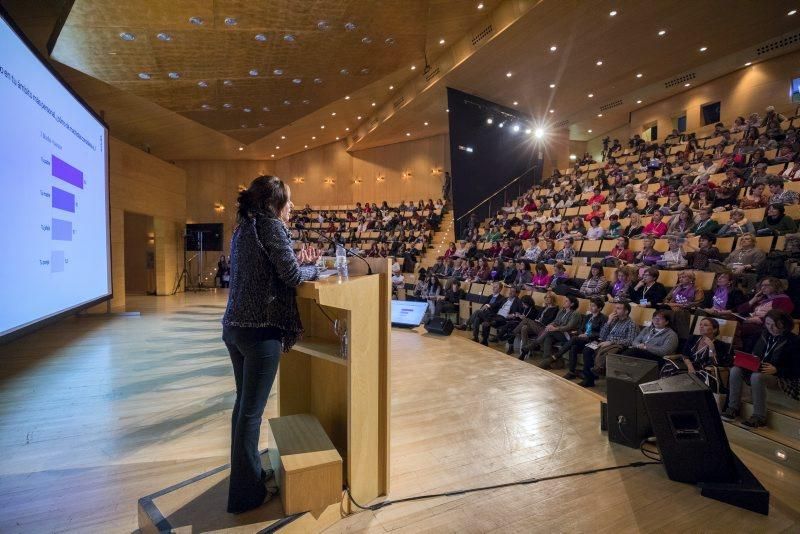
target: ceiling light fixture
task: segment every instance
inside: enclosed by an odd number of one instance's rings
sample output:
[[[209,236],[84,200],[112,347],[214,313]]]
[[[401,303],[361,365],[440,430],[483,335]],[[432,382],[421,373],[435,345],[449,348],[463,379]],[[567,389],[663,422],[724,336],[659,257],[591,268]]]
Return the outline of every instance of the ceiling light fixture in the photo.
[[[642,102],[642,100],[637,100],[636,102],[637,104],[641,104]]]
[[[269,110],[271,109],[267,106],[263,106],[262,109],[262,111],[267,112],[271,111]]]
[[[151,79],[151,75],[149,73],[145,72],[140,72],[138,75],[139,78],[143,80],[149,80]]]
[[[372,39],[368,36],[366,36],[362,38],[361,41],[363,44],[370,44],[372,43]]]
[[[354,23],[352,22],[348,22],[344,24],[344,28],[348,31],[354,31],[356,28],[357,30],[357,25]]]
[[[411,134],[410,132],[406,132],[405,136],[406,135],[408,137],[412,136],[411,135]]]
[[[232,86],[233,84],[234,83],[230,80],[224,80],[223,83],[224,86]]]
[[[244,149],[243,145],[242,147],[241,145],[238,149],[239,151],[243,151]]]
[[[589,93],[587,96],[589,97],[587,98],[593,98],[594,96],[594,94],[593,93]]]
[[[308,148],[308,147],[307,143],[305,146],[304,144],[304,148]]]
[[[596,63],[597,66],[601,66],[603,65],[603,61],[601,60],[597,60]]]
[[[512,130],[515,132],[519,132],[520,128],[520,126],[516,124],[512,127]]]
[[[324,124],[320,126],[320,129],[325,129],[325,125]]]
[[[283,105],[287,106],[291,105],[291,101],[287,99],[283,101]]]
[[[283,135],[281,135],[281,139],[284,140],[287,138]]]
[[[394,86],[392,85],[390,85],[389,88],[390,91],[394,89]]]
[[[515,106],[519,105],[518,104],[518,101],[514,101],[513,104]]]
[[[409,68],[413,71],[417,68],[415,67],[417,66],[413,65]]]
[[[349,70],[345,68],[343,68],[339,71],[341,75],[347,75],[349,74]]]
[[[658,36],[663,36],[667,33],[665,29],[664,31],[663,29],[658,31]]]
[[[351,128],[347,127],[346,126],[345,131],[350,131],[350,129]]]
[[[796,14],[797,12],[797,10],[793,10],[795,9],[792,10],[787,13],[788,16],[792,16]]]
[[[273,158],[276,156],[273,154],[271,154],[270,157]]]
[[[707,51],[708,47],[704,46],[699,49],[700,52],[704,52]]]
[[[603,115],[604,114],[600,113],[596,116],[599,118],[603,117]]]
[[[556,112],[555,111],[554,109],[550,109],[549,112],[550,113],[552,114]]]
[[[360,69],[360,73],[363,75],[365,75],[369,74],[370,71],[369,68],[365,68],[367,67]]]
[[[339,136],[336,136],[335,139],[336,140],[338,141],[340,139]]]
[[[371,105],[373,107],[377,106],[376,105],[376,102],[372,102]]]
[[[249,71],[249,75],[255,77],[259,75],[259,71],[256,69],[252,69]]]
[[[317,138],[314,136],[313,135],[311,139],[314,140]]]
[[[194,16],[193,16],[189,18],[189,23],[194,24],[192,25],[200,26],[204,24],[204,19],[200,17]]]
[[[317,28],[322,31],[326,31],[330,29],[330,27],[331,27],[329,22],[325,20],[319,20],[317,24]]]
[[[174,72],[168,72],[168,77],[171,79],[179,79],[180,77],[180,73],[172,71]]]
[[[491,125],[492,123],[493,125],[493,119],[491,118],[487,118],[486,120],[487,124]]]
[[[350,100],[350,96],[348,95],[347,95],[343,98],[346,100]]]
[[[302,79],[300,78],[295,78],[291,81],[296,85],[298,85],[302,83]]]
[[[445,39],[443,38],[442,37],[439,41],[439,45],[444,45],[445,43]]]
[[[384,41],[387,46],[393,46],[396,42],[394,38],[390,37],[389,37]]]
[[[129,32],[121,32],[119,35],[120,38],[125,41],[132,41],[136,39],[135,35]]]
[[[430,124],[427,122],[428,121],[424,122],[424,126],[428,126]]]
[[[751,66],[752,64],[752,62],[749,62],[745,63],[746,68],[747,66]]]
[[[691,84],[687,82],[687,83],[684,84],[685,87],[689,87]]]
[[[588,133],[592,133],[593,130],[592,129],[588,129],[587,131]]]
[[[541,128],[537,128],[534,133],[535,137],[539,139],[541,139],[544,135],[545,133],[543,129]]]
[[[482,10],[484,7],[484,5],[481,1],[479,4],[478,2],[477,8],[478,10]]]
[[[641,73],[637,73],[636,76],[636,78],[642,78],[643,76],[643,74]]]
[[[230,109],[232,108],[232,104],[230,103],[224,103],[223,106],[224,109]]]
[[[276,145],[275,148],[277,150],[281,149],[280,148],[280,146]]]
[[[618,12],[615,10],[613,10],[609,12],[609,16],[613,17],[617,15]]]
[[[531,135],[532,130],[529,128],[528,127],[525,131],[525,133],[529,135],[530,133]]]
[[[557,51],[557,47],[556,45],[552,45],[551,47],[550,45],[550,51],[553,52]]]
[[[323,82],[323,80],[322,79],[317,77],[318,78],[314,78],[313,83],[317,85],[321,85]]]
[[[280,76],[284,74],[284,70],[279,68],[277,68],[273,70],[273,74],[277,76]]]
[[[207,88],[208,86],[208,85],[207,81],[203,80],[201,80],[197,82],[197,85],[202,88]]]
[[[505,123],[504,122],[500,122],[502,123],[499,123],[498,127],[501,128],[503,128]]]
[[[244,107],[243,110],[245,113],[249,113],[253,110],[249,107]]]
[[[552,89],[556,87],[556,84],[554,83],[552,83],[548,86]]]
[[[362,118],[362,116],[357,116],[357,120],[361,120]]]
[[[227,17],[224,19],[224,23],[229,26],[234,26],[238,24],[238,22],[236,18],[232,17]]]
[[[336,116],[336,112],[333,112],[332,111],[331,116]]]
[[[283,40],[290,43],[295,41],[296,39],[294,35],[292,34],[287,34],[283,36]]]
[[[509,72],[506,73],[506,77],[508,78],[512,77],[513,73],[509,71]]]
[[[262,33],[259,33],[254,36],[255,40],[260,41],[258,42],[263,42],[267,41],[267,37],[266,35]]]
[[[157,39],[166,42],[172,41],[173,37],[169,34],[164,32],[161,32],[156,35]]]

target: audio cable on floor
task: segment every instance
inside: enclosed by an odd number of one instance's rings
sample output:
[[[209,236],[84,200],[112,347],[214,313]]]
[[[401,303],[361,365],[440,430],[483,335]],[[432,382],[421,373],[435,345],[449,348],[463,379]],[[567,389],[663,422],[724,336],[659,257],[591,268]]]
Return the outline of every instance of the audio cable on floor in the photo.
[[[538,478],[533,478],[499,484],[456,490],[434,494],[428,494],[405,498],[380,502],[369,506],[360,505],[352,496],[349,487],[345,487],[345,493],[350,502],[356,507],[365,511],[377,511],[391,505],[440,497],[449,497],[489,490],[528,485],[549,481],[580,476],[591,475],[604,472],[628,468],[637,468],[649,465],[656,465],[662,462],[658,461],[640,461],[622,465],[598,468],[582,471]],[[647,455],[640,446],[643,454]],[[647,458],[655,459],[651,455]]]

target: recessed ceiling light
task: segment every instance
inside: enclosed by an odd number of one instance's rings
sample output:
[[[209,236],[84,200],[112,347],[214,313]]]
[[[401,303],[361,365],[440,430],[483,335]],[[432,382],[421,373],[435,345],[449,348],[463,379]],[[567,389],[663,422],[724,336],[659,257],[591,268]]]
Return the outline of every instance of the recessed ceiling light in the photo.
[[[333,112],[332,111],[331,116],[336,116],[336,112]]]
[[[350,96],[348,95],[347,95],[343,98],[346,100],[350,100]]]
[[[389,87],[389,90],[393,90],[394,88],[393,84],[392,86],[391,84]]]
[[[284,140],[286,139],[285,135],[281,135],[281,139]]]
[[[446,112],[449,113],[450,112],[449,108],[446,108]]]
[[[335,139],[336,140],[338,141],[340,139],[339,136],[336,136]]]
[[[340,74],[343,75],[347,75],[349,74],[349,70],[345,68],[341,68],[343,69],[340,69]]]
[[[552,45],[550,48],[550,51],[553,52],[557,51],[557,47],[556,45]]]
[[[664,31],[663,29],[658,31],[658,36],[663,36],[667,33],[665,29]]]
[[[304,145],[304,148],[308,148],[308,145]]]
[[[194,16],[193,16],[188,19],[191,24],[199,26],[204,24],[204,19],[200,17]]]
[[[592,129],[588,129],[587,131],[588,133],[592,133]]]
[[[428,121],[424,122],[424,126],[428,126],[430,124],[427,122]]]
[[[691,84],[687,82],[687,83],[684,84],[685,87],[689,87]]]
[[[164,32],[161,32],[156,35],[157,39],[166,42],[172,41],[173,37],[169,34]]]
[[[376,102],[372,102],[371,105],[373,107],[377,106],[376,105]]]
[[[597,66],[599,66],[603,65],[603,61],[601,60],[597,60],[596,63]]]
[[[642,100],[637,100],[636,102],[637,104],[641,104],[642,102]]]
[[[518,101],[514,101],[513,104],[515,106],[519,105],[518,104]]]
[[[415,67],[417,66],[413,65],[409,68],[413,71],[417,68]]]
[[[295,78],[291,81],[295,84],[298,85],[302,83],[302,79],[300,78]]]
[[[270,157],[273,158],[276,156],[273,154],[271,154]]]
[[[255,40],[262,42],[268,41],[267,40],[267,36],[266,35],[262,33],[259,33],[254,36]]]
[[[551,113],[555,113],[555,110],[554,109],[550,109],[549,112],[549,113],[553,114]]]
[[[491,117],[486,119],[486,123],[490,125],[493,124],[493,119]]]
[[[121,32],[119,35],[120,38],[125,41],[131,41],[135,40],[135,36],[133,33],[127,32]]]
[[[315,140],[317,138],[314,136],[312,136],[312,140]]]
[[[509,71],[509,72],[506,73],[506,77],[508,78],[512,77],[513,73]]]
[[[484,5],[481,1],[479,4],[478,2],[477,8],[478,10],[482,10],[484,7]]]
[[[361,41],[363,44],[370,44],[372,43],[372,39],[368,36],[366,36],[362,38]]]
[[[792,10],[787,13],[788,16],[792,16],[796,14],[797,12],[797,10]]]
[[[351,128],[347,127],[346,126],[345,131],[350,131],[350,129]]]
[[[283,105],[287,106],[291,105],[291,101],[287,99],[283,101]]]
[[[201,105],[201,108],[205,110],[209,110],[213,107],[206,103],[205,103]]]
[[[254,77],[259,75],[259,71],[256,69],[252,69],[249,71],[249,75]]]
[[[314,78],[313,83],[317,85],[319,85],[323,83],[323,81],[322,79],[317,77],[318,78]]]
[[[556,84],[552,83],[549,86],[551,89],[556,87]]]
[[[267,112],[271,111],[269,110],[271,109],[267,106],[263,106],[262,109],[262,111]]]
[[[348,31],[353,31],[358,27],[352,22],[348,22],[344,24],[344,28]]]
[[[238,22],[236,18],[232,17],[227,17],[224,19],[224,23],[229,26],[233,26],[237,25]]]
[[[320,129],[325,129],[325,125],[324,124],[320,126]]]
[[[275,148],[277,150],[281,149],[280,148],[280,146],[276,145]]]
[[[532,130],[529,128],[528,127],[525,131],[526,134],[531,134]]]
[[[387,46],[393,46],[396,42],[394,38],[390,37],[389,37],[384,41]]]
[[[145,72],[140,72],[138,75],[139,78],[143,80],[147,80],[151,79],[151,75],[149,73]]]
[[[367,67],[360,69],[360,73],[363,75],[369,74],[370,71],[369,68],[365,68]]]
[[[244,112],[249,113],[253,110],[252,109],[248,107],[244,107],[243,110]]]
[[[357,120],[361,120],[362,118],[362,116],[357,116]]]
[[[248,127],[247,124],[244,123],[240,125],[242,129],[243,128],[244,129]]]
[[[442,37],[439,41],[439,45],[444,45],[445,43],[445,39],[443,38]]]
[[[609,12],[609,16],[613,17],[617,15],[617,11],[615,10],[613,10]]]
[[[745,66],[751,66],[752,64],[751,62],[747,62],[746,64],[745,62]]]
[[[637,73],[636,76],[636,78],[642,78],[643,74],[641,73]]]
[[[704,52],[707,51],[708,47],[704,46],[699,49],[700,52]]]
[[[604,114],[600,113],[596,116],[599,118],[603,117],[603,115]]]
[[[293,42],[297,39],[296,38],[293,34],[287,34],[283,36],[283,40],[287,42]]]
[[[208,86],[208,85],[207,81],[203,80],[201,80],[197,82],[197,85],[202,88],[207,88]]]
[[[241,146],[237,149],[240,151],[243,151],[244,149],[245,148]]]
[[[502,123],[499,123],[498,127],[501,128],[503,128],[505,123],[504,122],[500,122]]]
[[[594,94],[593,93],[589,93],[587,96],[589,97],[587,98],[593,98],[594,96]]]
[[[231,109],[232,108],[232,104],[230,103],[224,103],[223,106],[223,108],[227,109]]]
[[[514,132],[518,132],[520,130],[520,126],[515,124],[512,128],[512,129]]]
[[[168,77],[171,79],[179,79],[180,77],[180,73],[172,71],[174,72],[168,72]]]
[[[317,28],[320,30],[325,31],[329,30],[331,26],[329,22],[325,20],[319,20],[317,24]]]
[[[406,135],[407,136],[411,136],[411,133],[410,132],[406,132],[405,136]]]
[[[284,74],[284,70],[279,68],[277,68],[273,70],[273,74],[277,76],[280,76]]]

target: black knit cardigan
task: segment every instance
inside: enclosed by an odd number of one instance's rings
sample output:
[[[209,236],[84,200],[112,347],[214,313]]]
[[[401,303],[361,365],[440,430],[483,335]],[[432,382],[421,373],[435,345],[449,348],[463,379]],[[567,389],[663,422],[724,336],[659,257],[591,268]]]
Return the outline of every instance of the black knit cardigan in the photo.
[[[300,266],[294,253],[289,230],[281,220],[263,213],[253,213],[247,222],[241,224],[235,229],[232,237],[230,259],[230,289],[228,303],[222,321],[223,326],[254,328],[272,327],[281,330],[283,350],[288,351],[302,335],[303,329],[296,303],[296,287],[303,281],[316,279],[317,275],[316,266]]]

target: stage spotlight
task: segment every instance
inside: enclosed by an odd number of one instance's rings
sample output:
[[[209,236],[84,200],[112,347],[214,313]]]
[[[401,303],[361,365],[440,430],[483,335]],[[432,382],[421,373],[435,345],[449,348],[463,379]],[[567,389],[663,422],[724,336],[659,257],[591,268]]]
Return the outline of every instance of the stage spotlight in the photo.
[[[539,139],[543,138],[545,133],[543,129],[541,128],[536,128],[536,129],[534,132],[534,136],[538,139]]]
[[[493,124],[493,119],[491,118],[487,118],[486,121],[486,123],[490,125]]]
[[[530,135],[532,131],[530,128],[527,128],[525,131],[526,134]]]
[[[519,132],[520,128],[520,126],[515,124],[512,129],[513,129],[514,132]]]
[[[503,128],[505,123],[503,122],[499,123],[499,128]]]

